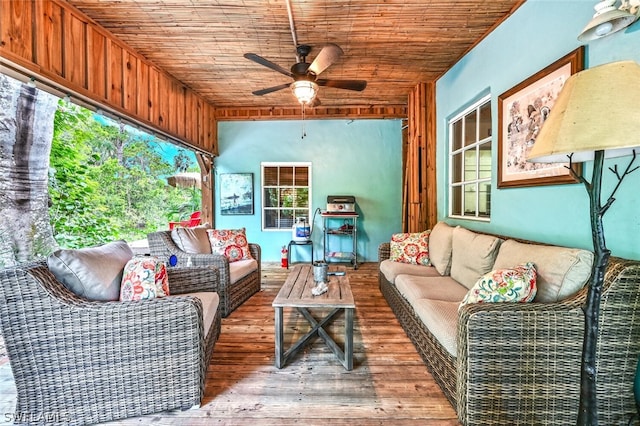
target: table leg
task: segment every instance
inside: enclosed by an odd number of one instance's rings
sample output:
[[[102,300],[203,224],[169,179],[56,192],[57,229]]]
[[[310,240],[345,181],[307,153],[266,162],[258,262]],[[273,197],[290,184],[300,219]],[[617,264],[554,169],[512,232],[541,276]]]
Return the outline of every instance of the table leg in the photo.
[[[351,371],[353,367],[353,321],[354,309],[350,308],[345,308],[345,346],[344,355],[345,359],[344,366],[347,371]]]
[[[283,342],[284,338],[283,323],[283,307],[276,307],[275,310],[275,364],[278,369],[283,368],[284,357]]]

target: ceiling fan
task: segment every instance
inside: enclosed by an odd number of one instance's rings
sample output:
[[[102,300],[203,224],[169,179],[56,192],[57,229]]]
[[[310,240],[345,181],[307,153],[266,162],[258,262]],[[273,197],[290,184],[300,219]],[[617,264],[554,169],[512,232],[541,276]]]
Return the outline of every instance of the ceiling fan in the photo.
[[[318,75],[339,59],[344,52],[337,44],[329,44],[324,46],[311,64],[305,61],[312,49],[310,45],[298,45],[296,49],[299,61],[290,67],[290,71],[254,53],[247,53],[243,56],[252,61],[292,78],[293,82],[251,92],[255,95],[260,96],[290,87],[298,101],[304,105],[317,106],[319,102],[316,97],[318,86],[324,86],[355,91],[361,91],[366,88],[367,82],[362,80],[349,80],[317,79]]]

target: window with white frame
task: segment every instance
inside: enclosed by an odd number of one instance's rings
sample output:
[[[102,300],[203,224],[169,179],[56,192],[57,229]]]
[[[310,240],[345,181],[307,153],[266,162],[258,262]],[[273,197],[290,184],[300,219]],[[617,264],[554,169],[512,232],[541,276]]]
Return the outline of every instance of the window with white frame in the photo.
[[[309,221],[311,210],[311,163],[261,163],[262,183],[262,230],[278,230],[291,229],[297,218],[302,217]]]
[[[490,219],[491,195],[491,176],[492,172],[491,155],[492,128],[490,96],[487,96],[450,120],[449,127],[449,216],[463,218],[486,220]]]

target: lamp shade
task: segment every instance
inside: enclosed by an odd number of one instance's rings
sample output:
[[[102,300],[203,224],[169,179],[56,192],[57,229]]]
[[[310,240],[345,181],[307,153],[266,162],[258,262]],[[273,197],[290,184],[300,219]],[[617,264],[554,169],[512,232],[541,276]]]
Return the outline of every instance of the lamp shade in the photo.
[[[314,82],[306,80],[298,80],[291,83],[291,88],[295,96],[301,104],[306,105],[311,103],[314,99],[317,93],[318,85]]]
[[[592,161],[595,151],[605,151],[605,157],[615,157],[632,154],[632,149],[640,146],[640,65],[633,61],[621,61],[598,66],[577,73],[568,78],[553,106],[548,118],[543,124],[532,148],[527,157],[528,161],[537,162],[567,162],[569,154],[573,154],[572,162]]]
[[[625,28],[633,23],[638,17],[624,10],[616,9],[614,6],[617,0],[606,0],[597,4],[595,8],[596,12],[592,19],[578,36],[578,40],[583,41],[587,41],[597,39],[609,35]]]

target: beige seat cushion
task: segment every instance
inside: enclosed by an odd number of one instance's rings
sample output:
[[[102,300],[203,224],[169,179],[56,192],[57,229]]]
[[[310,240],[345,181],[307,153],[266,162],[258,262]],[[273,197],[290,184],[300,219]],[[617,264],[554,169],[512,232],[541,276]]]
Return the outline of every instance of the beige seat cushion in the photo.
[[[229,263],[230,284],[234,284],[239,280],[258,269],[258,262],[254,259],[247,259],[245,260],[241,260]]]
[[[537,272],[537,292],[534,302],[553,302],[562,300],[578,292],[589,280],[594,259],[593,253],[586,250],[553,246],[521,243],[514,240],[507,240],[501,244],[493,269],[508,268],[527,262],[533,262]]]
[[[414,310],[425,325],[442,346],[453,356],[455,357],[457,353],[457,336],[458,312],[459,302],[451,302],[438,300],[422,299],[418,299],[413,304]]]
[[[171,238],[179,249],[187,253],[196,254],[208,254],[212,253],[211,246],[207,232],[208,226],[199,226],[197,227],[186,228],[178,227],[171,230]]]
[[[397,262],[387,259],[380,262],[379,268],[389,283],[395,283],[396,277],[401,274],[405,274],[419,276],[427,276],[436,277],[441,276],[433,266],[426,266]]]
[[[452,248],[452,252],[451,277],[469,289],[471,289],[480,278],[485,274],[493,270],[496,256],[502,240],[497,237],[488,235],[475,233],[464,228],[457,227],[453,229]]]
[[[171,297],[190,296],[197,297],[201,301],[203,308],[203,315],[204,335],[207,336],[211,326],[212,326],[219,303],[219,297],[218,293],[214,292],[196,292],[192,293],[188,293],[175,296],[168,296]]]
[[[422,277],[402,274],[396,277],[395,285],[401,294],[411,303],[419,299],[430,299],[457,302],[461,302],[468,292],[467,288],[458,283],[449,276],[439,277]]]
[[[450,273],[452,250],[452,238],[454,228],[443,222],[438,222],[433,228],[429,236],[429,255],[431,263],[441,275],[449,275]]]

